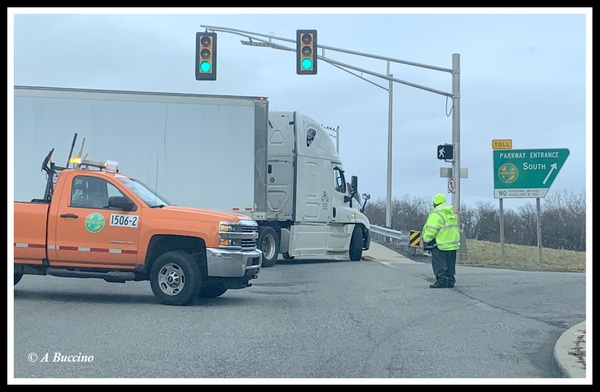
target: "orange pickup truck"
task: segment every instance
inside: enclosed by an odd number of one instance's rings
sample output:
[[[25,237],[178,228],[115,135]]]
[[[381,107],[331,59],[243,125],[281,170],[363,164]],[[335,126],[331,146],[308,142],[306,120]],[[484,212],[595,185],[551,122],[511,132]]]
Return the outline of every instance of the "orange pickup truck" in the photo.
[[[175,206],[135,179],[119,173],[116,162],[96,162],[74,158],[68,160],[74,167],[58,167],[51,161],[53,148],[43,161],[42,168],[48,174],[44,197],[27,202],[14,201],[14,281],[15,285],[27,274],[82,278],[100,278],[108,282],[149,281],[154,294],[161,303],[168,305],[188,305],[197,298],[216,298],[228,290],[251,287],[250,280],[257,279],[262,263],[262,252],[256,247],[258,235],[258,224],[246,215],[219,211]]]

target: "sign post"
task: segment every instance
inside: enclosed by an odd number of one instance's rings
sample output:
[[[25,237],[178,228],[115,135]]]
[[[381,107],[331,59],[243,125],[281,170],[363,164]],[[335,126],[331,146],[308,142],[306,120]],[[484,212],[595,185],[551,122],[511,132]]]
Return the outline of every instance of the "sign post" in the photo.
[[[538,222],[537,229],[539,260],[540,266],[542,262],[542,254],[540,212],[540,198],[545,197],[549,189],[569,155],[569,149],[551,149],[519,150],[505,149],[512,146],[512,140],[493,140],[494,192],[494,197],[500,200],[500,230],[502,257],[503,263],[505,258],[504,245],[503,198],[536,198],[536,213]]]

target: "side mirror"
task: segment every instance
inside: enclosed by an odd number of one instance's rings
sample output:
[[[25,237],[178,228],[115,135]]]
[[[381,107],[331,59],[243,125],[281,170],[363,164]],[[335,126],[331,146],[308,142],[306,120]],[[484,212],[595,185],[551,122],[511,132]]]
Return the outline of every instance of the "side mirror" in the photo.
[[[136,207],[134,203],[128,198],[124,196],[112,196],[110,197],[109,198],[109,207],[125,211],[135,211]]]
[[[358,177],[356,176],[352,176],[351,178],[352,196],[358,192]]]
[[[355,199],[359,204],[359,208],[361,203],[360,196],[360,195],[357,190],[358,190],[358,177],[356,176],[351,176],[351,181],[349,185],[350,189],[349,190],[350,196],[345,195],[344,200],[346,202],[350,202],[350,207],[352,207],[352,199]]]
[[[364,212],[366,206],[367,200],[371,199],[370,198],[370,194],[368,193],[363,193],[362,195],[362,199],[364,200],[363,204],[361,208],[361,212],[365,213]]]

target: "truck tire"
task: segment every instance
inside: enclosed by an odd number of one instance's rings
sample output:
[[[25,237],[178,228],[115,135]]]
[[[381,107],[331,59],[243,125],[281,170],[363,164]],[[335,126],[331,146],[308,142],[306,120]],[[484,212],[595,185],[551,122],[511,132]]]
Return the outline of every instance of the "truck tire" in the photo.
[[[14,273],[14,285],[15,285],[22,279],[23,275],[22,273]]]
[[[171,251],[163,254],[157,258],[152,267],[150,275],[150,281],[152,290],[155,296],[165,305],[187,305],[197,297],[202,284],[201,270],[199,264],[194,260],[192,256],[183,251]]]
[[[216,298],[220,296],[225,293],[227,289],[221,286],[210,286],[208,287],[202,287],[198,295],[199,298]]]
[[[350,260],[354,261],[358,261],[362,259],[362,231],[359,226],[355,226],[353,231],[349,248],[349,254]]]
[[[263,252],[262,259],[262,267],[272,267],[276,262],[278,257],[279,251],[279,238],[276,231],[272,227],[266,226],[259,226],[259,235],[257,243],[257,248]]]

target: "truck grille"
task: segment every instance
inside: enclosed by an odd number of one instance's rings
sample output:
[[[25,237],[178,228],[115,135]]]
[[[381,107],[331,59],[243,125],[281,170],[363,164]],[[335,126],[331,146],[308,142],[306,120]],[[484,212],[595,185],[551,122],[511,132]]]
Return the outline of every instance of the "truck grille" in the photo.
[[[229,249],[234,249],[244,251],[249,251],[257,249],[258,229],[258,224],[252,220],[242,220],[237,222],[221,222],[220,225],[219,235],[220,239],[220,248]]]
[[[242,250],[255,250],[257,246],[258,231],[258,227],[257,225],[255,226],[242,226],[242,229],[243,233],[249,233],[251,236],[251,238],[243,238],[241,242]]]

